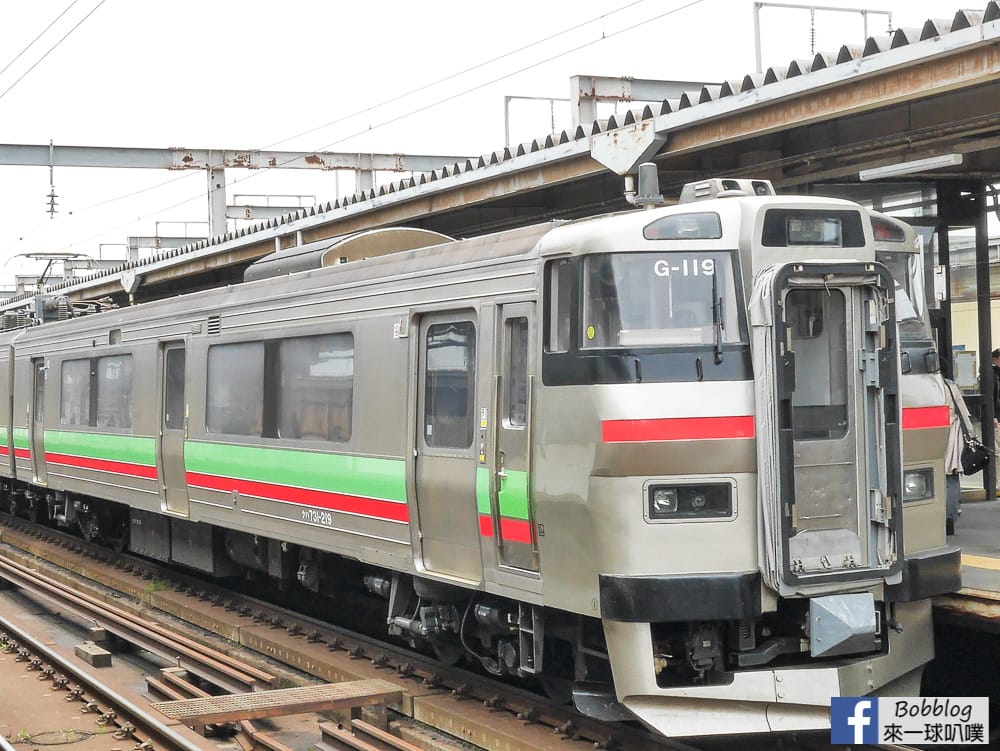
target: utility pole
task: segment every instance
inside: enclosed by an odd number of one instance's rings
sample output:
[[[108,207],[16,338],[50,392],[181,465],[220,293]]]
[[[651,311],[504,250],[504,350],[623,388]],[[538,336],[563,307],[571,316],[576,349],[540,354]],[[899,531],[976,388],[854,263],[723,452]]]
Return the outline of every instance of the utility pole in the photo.
[[[57,198],[54,187],[54,170],[53,159],[54,143],[50,139],[49,148],[49,164],[50,186],[50,192],[48,196],[48,212],[50,216],[50,220],[53,219],[56,212]]]

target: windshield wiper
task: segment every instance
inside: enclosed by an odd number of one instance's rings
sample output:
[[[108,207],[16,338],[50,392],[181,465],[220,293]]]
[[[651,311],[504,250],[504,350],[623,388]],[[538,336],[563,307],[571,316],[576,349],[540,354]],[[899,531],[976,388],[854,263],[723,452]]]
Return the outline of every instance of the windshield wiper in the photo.
[[[722,338],[722,333],[724,328],[723,319],[723,303],[722,299],[718,294],[717,272],[713,271],[712,278],[712,306],[713,328],[714,354],[714,361],[717,365],[723,363]]]

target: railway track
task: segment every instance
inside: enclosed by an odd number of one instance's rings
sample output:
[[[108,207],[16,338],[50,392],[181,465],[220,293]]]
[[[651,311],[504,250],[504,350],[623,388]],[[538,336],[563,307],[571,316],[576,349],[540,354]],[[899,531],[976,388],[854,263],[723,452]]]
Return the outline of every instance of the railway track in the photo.
[[[114,738],[134,742],[134,748],[144,751],[151,749],[174,749],[178,751],[202,751],[203,747],[178,728],[167,726],[158,715],[115,690],[95,677],[92,671],[82,668],[4,617],[0,616],[0,651],[16,652],[18,661],[25,662],[28,670],[37,672],[40,678],[51,679],[53,691],[64,690],[66,700],[78,703],[83,713],[92,714],[99,725],[115,727]]]
[[[33,525],[21,519],[0,515],[4,548],[0,563],[6,563],[26,582],[31,555],[47,561],[63,573],[54,575],[66,579],[64,591],[75,593],[92,608],[81,617],[101,619],[95,608],[107,608],[107,594],[81,595],[80,576],[124,595],[115,610],[138,611],[152,608],[188,623],[237,647],[260,654],[296,672],[326,682],[391,675],[406,688],[401,713],[482,748],[499,748],[519,737],[522,749],[548,749],[554,738],[588,743],[596,748],[635,751],[698,751],[696,746],[659,737],[636,727],[600,723],[536,694],[459,669],[449,668],[405,649],[343,629],[138,558],[116,554],[59,531]],[[15,561],[19,551],[27,555],[24,561]],[[127,608],[120,604],[123,600],[133,603]],[[168,633],[176,633],[176,629],[159,628]]]
[[[1,515],[0,575],[25,589],[54,600],[84,619],[94,620],[124,640],[178,663],[184,670],[229,692],[250,692],[283,681],[309,680],[338,681],[391,675],[405,690],[399,714],[479,748],[542,751],[584,743],[600,751],[711,751],[739,746],[742,751],[773,748],[774,738],[748,738],[738,741],[702,738],[689,744],[656,736],[636,726],[600,723],[530,692],[462,670],[447,667],[402,648],[354,633],[144,560],[113,553],[63,533]],[[342,727],[323,725],[323,747],[371,751],[365,744],[379,746],[364,726],[347,720]],[[205,649],[201,639],[223,638],[230,648],[254,652],[286,667],[286,671],[256,667],[244,653],[238,658]],[[179,635],[177,626],[164,627],[143,616],[136,623],[136,613],[156,610],[190,624],[201,633],[200,638]],[[290,750],[249,725],[238,727],[247,747]],[[783,747],[808,749],[828,747],[820,735],[811,734]],[[46,581],[38,580],[37,564],[27,565],[35,555],[55,567]],[[108,586],[127,607],[107,604],[115,596],[98,589]],[[883,745],[877,748],[901,750],[905,747]],[[363,736],[351,747],[354,732]]]
[[[50,599],[84,619],[99,622],[104,629],[125,641],[168,660],[175,660],[179,666],[232,693],[251,691],[262,684],[270,686],[274,681],[274,677],[262,670],[206,647],[150,621],[144,621],[95,597],[80,593],[70,586],[40,575],[28,567],[8,559],[0,558],[0,576],[24,590]]]

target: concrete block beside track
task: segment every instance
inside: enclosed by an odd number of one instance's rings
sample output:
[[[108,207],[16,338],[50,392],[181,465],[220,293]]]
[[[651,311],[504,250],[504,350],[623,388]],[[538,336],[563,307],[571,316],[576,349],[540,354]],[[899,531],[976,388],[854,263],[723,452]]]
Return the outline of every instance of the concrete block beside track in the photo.
[[[75,655],[92,666],[99,668],[112,666],[112,656],[110,652],[92,642],[88,641],[74,646]]]

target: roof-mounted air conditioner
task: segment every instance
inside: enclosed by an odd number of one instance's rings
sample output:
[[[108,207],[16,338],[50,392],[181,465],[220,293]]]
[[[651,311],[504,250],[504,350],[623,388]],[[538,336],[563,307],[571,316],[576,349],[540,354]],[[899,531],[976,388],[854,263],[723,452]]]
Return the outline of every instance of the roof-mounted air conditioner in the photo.
[[[684,203],[709,199],[736,196],[771,196],[776,195],[773,186],[769,180],[738,178],[712,178],[705,180],[686,184],[682,189],[680,196],[679,203]]]

